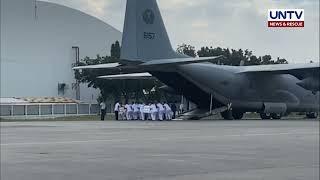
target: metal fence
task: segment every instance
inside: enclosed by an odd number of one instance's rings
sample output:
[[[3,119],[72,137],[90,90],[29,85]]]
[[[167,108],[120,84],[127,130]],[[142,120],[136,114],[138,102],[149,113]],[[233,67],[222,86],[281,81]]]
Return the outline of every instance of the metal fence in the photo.
[[[59,116],[80,115],[95,115],[100,113],[100,108],[98,104],[73,104],[67,103],[69,104],[11,104],[5,105],[7,104],[1,104],[0,107],[0,117],[4,117],[25,116]]]

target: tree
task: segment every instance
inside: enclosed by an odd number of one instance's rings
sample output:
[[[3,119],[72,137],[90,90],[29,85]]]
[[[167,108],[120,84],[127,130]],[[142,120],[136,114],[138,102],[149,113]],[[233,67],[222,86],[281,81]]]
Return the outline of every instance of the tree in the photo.
[[[288,61],[286,59],[282,58],[280,58],[278,57],[276,62],[274,63],[277,64],[288,64]]]
[[[274,64],[274,60],[273,62],[272,59],[271,55],[266,55],[262,56],[262,64],[266,65],[267,64]]]
[[[177,51],[178,53],[187,55],[191,57],[195,57],[197,56],[196,52],[195,47],[190,45],[184,44],[180,45],[179,45],[177,49]]]
[[[197,52],[199,56],[200,57],[204,57],[219,56],[223,55],[225,57],[221,60],[213,63],[222,64],[228,64],[229,66],[231,59],[231,54],[229,49],[223,49],[220,47],[214,48],[210,47],[203,47]]]
[[[219,63],[221,64],[228,65],[240,66],[241,62],[247,63],[247,62],[249,58],[252,54],[252,52],[248,50],[243,51],[242,49],[236,50],[235,49],[223,48],[219,47],[215,48],[209,47],[211,48],[206,47],[202,47],[200,51],[198,51],[198,52],[199,57],[222,56],[224,56],[224,60],[223,58]]]
[[[261,57],[258,57],[254,55],[250,56],[247,66],[248,65],[260,65],[262,61]]]
[[[111,58],[113,58],[117,60],[118,60],[120,59],[121,49],[119,41],[116,41],[115,43],[111,45]]]
[[[200,56],[198,57],[203,57],[218,56],[222,55],[226,58],[214,63],[220,64],[237,66],[242,65],[250,66],[251,65],[258,65],[265,64],[263,65],[270,64],[287,64],[288,62],[287,60],[282,58],[278,58],[277,61],[272,60],[272,57],[269,55],[259,56],[259,57],[254,55],[253,52],[247,49],[243,51],[242,49],[237,49],[239,50],[217,47],[218,48],[207,47],[203,47],[196,53]]]

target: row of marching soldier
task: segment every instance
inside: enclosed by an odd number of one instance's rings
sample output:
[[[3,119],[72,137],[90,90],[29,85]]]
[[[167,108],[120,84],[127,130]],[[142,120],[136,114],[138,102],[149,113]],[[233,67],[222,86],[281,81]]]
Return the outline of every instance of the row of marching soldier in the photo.
[[[167,120],[171,120],[176,118],[176,114],[177,108],[175,103],[169,104],[165,102],[161,103],[159,102],[151,103],[145,104],[147,103],[127,103],[123,105],[118,102],[115,105],[114,112],[115,110],[115,116],[116,120],[151,120],[155,121],[157,120],[162,121]]]

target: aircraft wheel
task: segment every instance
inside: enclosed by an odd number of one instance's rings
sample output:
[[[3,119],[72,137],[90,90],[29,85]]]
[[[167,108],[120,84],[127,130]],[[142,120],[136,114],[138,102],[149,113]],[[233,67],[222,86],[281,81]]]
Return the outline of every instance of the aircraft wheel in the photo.
[[[244,114],[243,112],[239,111],[232,111],[232,117],[236,120],[241,120],[243,118]]]
[[[281,114],[273,113],[271,115],[272,119],[274,119],[278,120],[282,118],[282,115]]]
[[[312,113],[308,113],[306,114],[307,118],[312,119],[316,119],[318,117],[318,113],[314,112],[310,112]]]
[[[233,119],[232,115],[232,111],[228,110],[227,111],[221,112],[221,116],[226,120],[232,120]]]
[[[261,119],[265,120],[270,119],[271,119],[271,118],[270,114],[264,113],[260,113],[260,115]]]

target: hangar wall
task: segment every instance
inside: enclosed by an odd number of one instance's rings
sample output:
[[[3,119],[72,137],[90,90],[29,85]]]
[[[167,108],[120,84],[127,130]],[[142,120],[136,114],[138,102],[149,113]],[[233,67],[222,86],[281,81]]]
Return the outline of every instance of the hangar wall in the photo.
[[[76,91],[72,87],[75,82],[72,65],[76,60],[75,50],[71,48],[75,46],[80,48],[80,60],[86,56],[94,57],[98,54],[103,55],[109,54],[111,44],[117,40],[121,40],[122,33],[101,20],[76,10],[56,4],[32,0],[1,0],[1,86],[0,97],[48,97],[63,96],[71,98],[76,98]],[[85,87],[87,85],[81,85],[81,100],[87,102],[94,102],[99,94],[97,90]],[[58,83],[64,83],[67,85],[64,95],[58,94]]]

